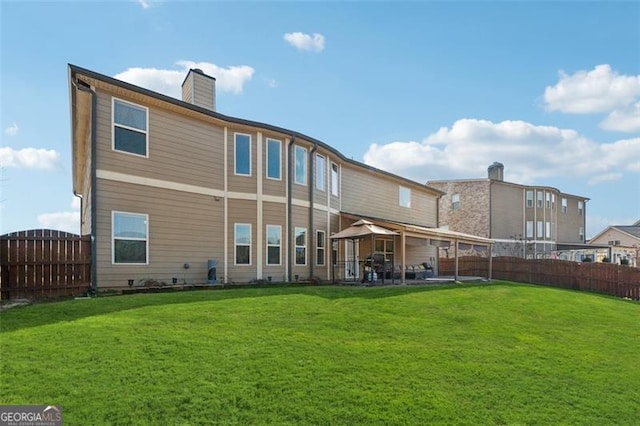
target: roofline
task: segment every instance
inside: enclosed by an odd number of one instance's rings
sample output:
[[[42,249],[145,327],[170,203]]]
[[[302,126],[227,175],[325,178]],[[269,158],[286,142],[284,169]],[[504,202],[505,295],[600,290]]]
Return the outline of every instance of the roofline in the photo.
[[[619,228],[626,226],[628,226],[635,227],[632,225],[610,225],[590,239],[589,241],[593,240],[598,238],[606,232],[611,229],[615,229],[627,235],[632,238],[636,239],[640,239],[640,237],[639,237],[624,230]]]
[[[431,180],[427,181],[427,185],[431,183],[454,183],[477,182],[488,182],[501,184],[505,184],[522,188],[548,189],[553,190],[561,194],[573,197],[582,199],[586,201],[590,201],[590,198],[582,196],[566,193],[561,191],[557,188],[543,185],[527,185],[506,181],[487,178],[473,178],[471,179],[453,179],[435,180]]]
[[[207,115],[220,120],[236,124],[266,129],[274,132],[287,134],[298,139],[302,139],[317,145],[335,154],[344,162],[348,163],[380,173],[385,175],[420,187],[431,191],[442,197],[445,193],[437,189],[421,183],[386,171],[349,158],[344,155],[336,149],[325,143],[319,140],[299,132],[291,130],[265,123],[225,115],[172,97],[101,74],[69,63],[68,66],[70,71],[69,77],[74,80],[77,74],[85,75],[91,78],[102,81],[109,84],[129,90],[200,113]]]

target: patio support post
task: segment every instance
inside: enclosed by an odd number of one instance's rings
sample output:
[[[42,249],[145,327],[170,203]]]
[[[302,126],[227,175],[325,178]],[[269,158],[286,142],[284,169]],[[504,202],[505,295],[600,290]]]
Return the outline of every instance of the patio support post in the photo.
[[[492,244],[490,244],[488,248],[489,250],[489,263],[488,276],[488,280],[491,281],[492,279],[492,257],[493,259],[492,252]]]
[[[405,275],[406,269],[405,265],[406,263],[406,234],[404,230],[401,233],[401,244],[402,248],[401,267],[401,272],[400,279],[402,284],[406,284],[406,279]]]
[[[459,242],[457,239],[454,241],[455,249],[455,262],[454,281],[456,282],[458,281],[459,255]]]

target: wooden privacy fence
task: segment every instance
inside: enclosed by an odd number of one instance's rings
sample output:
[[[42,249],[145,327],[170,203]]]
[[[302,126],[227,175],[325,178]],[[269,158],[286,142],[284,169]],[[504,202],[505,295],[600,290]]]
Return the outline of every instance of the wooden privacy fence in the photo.
[[[41,229],[37,230],[20,231],[0,236],[0,292],[2,300],[21,298],[37,299],[79,294],[87,290],[90,284],[91,258],[91,245],[89,236],[82,237],[77,235],[55,230]]]
[[[623,265],[604,263],[581,263],[561,260],[543,259],[526,259],[511,257],[494,257],[492,264],[492,278],[520,282],[547,285],[557,287],[587,291],[640,300],[640,269]],[[475,256],[467,256],[459,258],[458,275],[479,276],[488,276],[489,258]],[[454,275],[455,259],[440,258],[439,271],[440,275]]]

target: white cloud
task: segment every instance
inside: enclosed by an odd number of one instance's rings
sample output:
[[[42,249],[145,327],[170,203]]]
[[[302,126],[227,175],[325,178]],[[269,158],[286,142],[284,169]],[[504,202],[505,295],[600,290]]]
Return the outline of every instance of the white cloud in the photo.
[[[0,147],[0,167],[6,167],[43,170],[55,170],[61,168],[60,154],[54,150],[31,148],[25,148],[18,150],[8,147]]]
[[[595,185],[602,183],[611,182],[619,180],[622,178],[623,174],[618,172],[611,172],[613,173],[609,173],[598,175],[593,177],[588,180],[588,184],[592,186]]]
[[[634,102],[640,94],[640,75],[634,76],[621,75],[611,69],[610,64],[597,65],[592,71],[579,71],[571,75],[563,71],[559,71],[559,82],[554,86],[547,86],[544,95],[545,108],[550,111],[557,111],[581,114],[607,112],[626,107]]]
[[[170,70],[150,68],[133,67],[115,75],[115,78],[176,98],[180,99],[182,95],[181,89],[181,85],[190,68],[199,68],[206,74],[216,78],[216,90],[238,94],[242,93],[244,84],[251,80],[255,71],[252,67],[245,65],[224,68],[208,62],[198,62],[182,60],[175,63],[181,70]]]
[[[267,81],[268,87],[273,88],[277,88],[278,86],[278,82],[274,79],[270,79]]]
[[[574,176],[595,177],[621,171],[640,172],[640,138],[621,140],[607,144],[599,144],[570,129],[536,125],[522,121],[505,121],[498,123],[475,119],[460,119],[449,128],[443,127],[420,142],[413,141],[372,144],[364,156],[365,163],[421,182],[441,179],[486,178],[487,167],[495,161],[505,163],[505,180],[525,184],[548,178]]]
[[[323,35],[318,33],[311,35],[300,32],[293,32],[284,34],[283,39],[288,43],[299,50],[320,52],[320,51],[324,50],[325,43],[325,39]]]
[[[146,0],[137,0],[137,3],[144,9],[148,9],[151,5],[150,6],[150,1]]]
[[[640,132],[640,101],[629,107],[612,111],[599,125],[604,130],[627,132]]]
[[[17,135],[19,131],[19,129],[18,125],[14,122],[13,122],[12,126],[6,128],[5,130],[5,134],[12,137]]]
[[[52,229],[79,234],[80,230],[80,211],[66,212],[46,213],[38,215],[37,219],[40,227],[47,229]]]

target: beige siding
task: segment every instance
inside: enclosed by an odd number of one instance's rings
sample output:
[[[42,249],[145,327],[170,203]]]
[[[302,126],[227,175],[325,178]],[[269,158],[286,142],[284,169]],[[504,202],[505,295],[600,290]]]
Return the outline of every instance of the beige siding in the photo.
[[[193,76],[193,102],[194,104],[210,110],[215,110],[215,103],[214,80],[196,73],[191,73]]]
[[[232,282],[248,282],[257,279],[257,263],[258,259],[257,254],[258,240],[257,209],[257,205],[256,201],[244,200],[234,200],[232,199],[228,201],[228,233],[229,237],[228,246],[228,251],[229,255],[228,262],[228,275],[225,281]],[[235,223],[251,224],[251,256],[250,265],[235,265]]]
[[[97,246],[96,258],[98,267],[97,282],[99,288],[119,287],[127,285],[128,279],[153,279],[170,283],[173,277],[188,283],[203,283],[207,281],[207,259],[222,260],[223,234],[223,203],[210,197],[136,185],[117,183],[98,179]],[[149,214],[149,264],[132,266],[112,264],[112,211]],[[184,269],[184,263],[189,263],[189,269]]]
[[[112,97],[105,93],[99,93],[97,114],[97,168],[99,169],[193,185],[219,189],[223,188],[223,172],[222,168],[223,148],[223,129],[185,116],[181,116],[156,107],[149,108],[148,139],[148,158],[112,150]]]
[[[426,188],[417,184],[413,186],[405,181],[395,180],[387,176],[369,169],[343,164],[342,169],[342,211],[349,213],[430,227],[437,227],[437,196]],[[399,206],[399,186],[409,187],[411,191],[411,208]]]
[[[562,212],[561,201],[558,213],[558,242],[571,243],[581,243],[585,241],[579,236],[580,227],[585,227],[586,202],[581,198],[565,194],[559,194],[560,200],[565,197],[567,200],[568,206],[566,214]],[[578,210],[578,201],[583,201],[583,211],[581,215]]]
[[[491,232],[490,237],[497,239],[516,239],[525,238],[526,232],[524,219],[524,193],[522,188],[493,181],[491,184]],[[486,235],[477,234],[486,238]]]
[[[603,245],[608,245],[610,241],[620,241],[619,246],[624,247],[636,247],[640,246],[640,238],[631,235],[614,228],[609,228],[596,238],[589,241],[590,244]]]
[[[264,234],[262,239],[264,245],[262,261],[264,265],[263,270],[263,278],[266,279],[271,276],[273,281],[281,281],[283,282],[287,280],[286,273],[288,230],[286,224],[286,204],[266,202],[263,205],[263,229],[260,231]],[[267,246],[266,229],[267,225],[276,225],[281,227],[282,235],[280,251],[281,257],[281,261],[280,265],[267,265]]]

